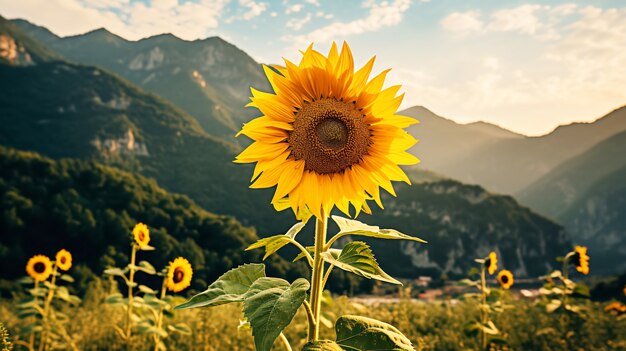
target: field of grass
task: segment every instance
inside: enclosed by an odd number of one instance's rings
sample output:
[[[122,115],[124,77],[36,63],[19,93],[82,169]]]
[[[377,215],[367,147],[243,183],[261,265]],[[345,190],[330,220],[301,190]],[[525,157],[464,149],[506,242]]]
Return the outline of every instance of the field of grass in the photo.
[[[493,317],[508,345],[490,345],[493,350],[626,350],[626,317],[605,312],[604,307],[608,304],[587,301],[581,302],[582,312],[578,314],[556,313],[550,314],[534,301],[506,293],[502,298],[506,306],[505,310]],[[343,314],[357,314],[378,319],[398,327],[413,343],[417,350],[478,350],[477,337],[464,333],[464,325],[479,314],[478,307],[474,302],[459,300],[443,300],[432,302],[423,302],[405,299],[395,303],[364,304],[362,299],[354,300],[341,296],[334,299],[326,309],[326,318],[330,321]],[[79,305],[64,304],[58,309],[68,317],[66,329],[78,350],[150,350],[154,348],[153,339],[145,335],[134,334],[127,346],[114,329],[114,324],[123,324],[125,308],[104,303],[110,289],[101,281],[95,281]],[[232,304],[208,309],[197,309],[177,311],[165,318],[165,326],[183,322],[191,328],[191,334],[170,333],[164,342],[168,350],[254,350],[254,342],[249,328],[240,327],[241,305]],[[20,297],[16,296],[13,300],[5,299],[0,304],[0,320],[8,330],[16,350],[24,350],[30,334],[24,329],[32,317],[19,319],[17,306]],[[285,333],[294,350],[300,350],[306,341],[306,313],[301,309]],[[334,338],[333,324],[329,323],[320,330],[323,338]],[[272,350],[285,350],[278,340]]]

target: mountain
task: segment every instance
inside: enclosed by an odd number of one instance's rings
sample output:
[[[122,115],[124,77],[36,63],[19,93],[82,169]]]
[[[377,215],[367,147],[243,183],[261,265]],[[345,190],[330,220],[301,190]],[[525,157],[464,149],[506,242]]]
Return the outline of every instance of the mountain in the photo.
[[[437,115],[423,106],[416,106],[398,113],[409,116],[419,119],[420,123],[407,128],[409,132],[420,141],[410,151],[420,158],[422,167],[445,175],[454,178],[461,179],[468,182],[476,182],[470,174],[451,172],[451,163],[457,162],[467,155],[471,155],[475,151],[484,146],[489,146],[503,140],[515,140],[524,138],[523,136],[484,122],[463,125]]]
[[[243,107],[249,102],[250,86],[266,91],[270,90],[269,84],[262,71],[261,66],[243,51],[218,37],[192,41],[186,41],[169,34],[158,35],[137,41],[128,41],[103,29],[95,30],[82,35],[60,38],[46,29],[22,20],[15,20],[12,22],[26,33],[52,48],[68,60],[79,63],[98,66],[116,73],[146,90],[157,94],[176,104],[196,119],[209,134],[224,138],[231,142],[236,143],[234,136],[243,123],[258,115],[258,110]]]
[[[626,234],[626,132],[622,132],[596,145],[583,153],[563,163],[519,194],[520,201],[564,224],[572,235],[574,241],[589,246],[590,250],[602,253],[594,265],[601,271],[613,271],[626,269]]]
[[[382,240],[374,242],[374,251],[382,257],[381,262],[396,262],[388,271],[399,276],[410,276],[425,275],[438,276],[443,273],[452,277],[463,277],[475,258],[486,256],[492,249],[498,253],[499,267],[509,269],[517,276],[536,276],[544,274],[554,267],[555,259],[571,249],[570,239],[562,226],[521,206],[510,196],[491,194],[479,186],[466,185],[454,180],[440,180],[399,187],[396,199],[391,199],[388,195],[382,202],[387,205],[384,211],[376,211],[372,217],[361,219],[384,228],[393,228],[426,239],[428,244],[405,242],[400,244],[400,255],[396,247]]]
[[[258,240],[254,229],[243,226],[232,217],[213,214],[201,208],[186,196],[171,194],[162,189],[152,180],[93,162],[66,159],[55,161],[33,153],[0,147],[0,233],[0,264],[3,280],[24,276],[23,266],[29,257],[35,254],[45,254],[51,257],[63,247],[72,253],[75,265],[85,265],[98,275],[106,268],[113,265],[122,266],[128,263],[130,233],[134,225],[141,221],[150,226],[151,245],[156,246],[157,252],[139,252],[139,259],[147,259],[159,270],[176,257],[184,256],[192,263],[194,271],[193,289],[202,289],[225,271],[246,261],[261,259],[259,253],[242,251],[251,243]],[[284,276],[290,274],[285,262],[277,258],[269,261],[269,269]]]
[[[31,65],[60,58],[60,56],[50,49],[36,40],[32,39],[29,35],[24,34],[20,29],[11,22],[0,16],[0,62],[15,65]]]
[[[0,64],[0,145],[34,151],[55,159],[68,157],[102,163],[153,178],[168,191],[187,195],[208,211],[235,216],[243,225],[255,225],[261,237],[284,232],[293,224],[293,216],[288,210],[277,214],[269,204],[273,190],[248,190],[251,167],[232,164],[237,147],[207,134],[195,119],[170,103],[102,69],[59,61],[24,67]],[[481,188],[452,181],[442,181],[442,176],[413,167],[406,170],[417,184],[404,190],[399,186],[399,198],[385,198],[387,210],[370,218],[365,215],[359,219],[372,224],[379,224],[417,234],[432,243],[419,250],[398,242],[375,243],[382,261],[390,263],[389,271],[413,277],[421,273],[420,266],[423,262],[427,272],[456,274],[466,261],[484,254],[484,250],[497,247],[519,274],[544,272],[553,260],[553,255],[567,250],[568,241],[561,227],[531,212],[511,199],[490,194]],[[521,252],[512,252],[499,233],[506,233],[508,241],[521,245]],[[494,135],[494,126],[474,125],[475,129]],[[312,241],[312,224],[300,236],[306,241]],[[501,218],[493,218],[489,213],[498,213]],[[521,243],[526,237],[533,237],[532,241]],[[429,250],[425,258],[422,249]],[[448,255],[454,256],[448,264]],[[528,262],[526,256],[534,261]]]
[[[466,182],[479,184],[494,192],[515,194],[547,174],[559,164],[583,152],[596,144],[617,133],[626,130],[626,107],[619,108],[591,123],[575,123],[557,128],[548,135],[537,137],[527,137],[508,132],[492,125],[481,123],[462,125],[438,116],[422,107],[414,107],[401,113],[423,120],[422,123],[412,127],[411,133],[421,141],[414,148],[414,153],[422,159],[423,166],[438,173]]]

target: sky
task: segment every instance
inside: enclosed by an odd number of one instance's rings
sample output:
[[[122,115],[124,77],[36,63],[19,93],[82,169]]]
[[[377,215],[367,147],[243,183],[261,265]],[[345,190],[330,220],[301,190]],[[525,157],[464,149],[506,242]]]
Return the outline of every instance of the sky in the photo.
[[[548,133],[559,125],[579,121],[593,121],[614,109],[626,105],[626,0],[551,1],[477,0],[473,1],[441,0],[159,0],[0,0],[0,15],[9,18],[23,18],[42,26],[61,36],[81,34],[102,27],[131,41],[168,32],[188,41],[219,35],[262,63],[281,63],[282,57],[298,62],[301,51],[313,42],[316,49],[327,53],[331,43],[347,41],[353,51],[357,65],[363,65],[371,56],[376,56],[376,72],[392,67],[388,84],[402,84],[405,95],[403,107],[422,105],[440,115],[461,123],[486,121],[525,135],[540,135]]]

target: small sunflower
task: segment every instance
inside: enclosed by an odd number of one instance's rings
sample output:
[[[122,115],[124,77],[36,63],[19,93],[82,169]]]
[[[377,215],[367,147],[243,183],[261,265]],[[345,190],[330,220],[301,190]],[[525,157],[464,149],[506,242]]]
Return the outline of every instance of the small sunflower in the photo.
[[[191,281],[193,273],[192,267],[188,260],[182,257],[178,257],[172,262],[170,262],[167,273],[166,280],[166,288],[173,292],[179,292],[190,286]]]
[[[507,289],[508,289],[512,286],[514,282],[514,278],[512,273],[508,270],[501,270],[498,274],[497,279],[502,288]]]
[[[142,223],[137,223],[133,229],[133,235],[136,243],[141,247],[147,246],[149,244],[150,240],[150,232],[147,226],[148,225],[146,225]]]
[[[587,254],[587,248],[583,246],[576,246],[571,260],[575,267],[577,271],[585,275],[589,274],[589,257]]]
[[[28,275],[37,281],[43,281],[47,280],[52,273],[52,262],[47,256],[41,255],[35,255],[28,260],[26,267],[26,271]]]
[[[484,264],[488,271],[490,275],[494,274],[497,268],[497,262],[498,262],[496,253],[492,251],[493,252],[490,252],[486,259]]]
[[[626,305],[625,305],[618,301],[615,301],[605,306],[604,311],[606,312],[620,314],[626,313]]]
[[[56,253],[56,261],[57,267],[63,271],[67,271],[71,268],[72,264],[72,256],[70,252],[64,249],[63,249]]]
[[[345,42],[340,52],[334,42],[327,57],[314,50],[312,44],[304,53],[299,65],[285,59],[285,66],[264,67],[265,73],[272,86],[274,94],[253,90],[250,106],[257,107],[263,115],[245,124],[239,133],[249,137],[255,141],[235,158],[237,163],[256,163],[250,188],[277,188],[271,203],[276,204],[285,198],[296,214],[307,207],[316,217],[327,216],[335,205],[348,216],[351,204],[359,215],[360,211],[371,212],[366,200],[374,200],[381,209],[380,187],[395,196],[392,181],[403,181],[410,184],[410,180],[399,166],[415,164],[420,161],[406,151],[418,141],[403,129],[417,122],[415,119],[395,114],[403,98],[403,94],[396,96],[401,86],[383,87],[387,70],[368,81],[374,62],[374,57],[356,72],[350,47]]]

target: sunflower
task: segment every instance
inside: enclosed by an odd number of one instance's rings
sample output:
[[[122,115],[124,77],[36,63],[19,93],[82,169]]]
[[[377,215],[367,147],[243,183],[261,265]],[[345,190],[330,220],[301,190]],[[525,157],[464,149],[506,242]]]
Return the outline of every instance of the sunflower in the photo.
[[[621,314],[626,313],[626,305],[625,305],[618,301],[615,301],[609,304],[610,305],[605,306],[604,311],[609,313],[613,312],[617,314]]]
[[[179,292],[190,286],[191,281],[193,273],[192,267],[188,260],[182,257],[178,257],[172,262],[170,262],[168,269],[165,283],[168,290],[175,292]]]
[[[239,133],[249,137],[255,141],[235,158],[237,163],[256,163],[251,182],[251,188],[268,188],[276,186],[272,204],[286,199],[295,214],[306,207],[319,218],[328,215],[335,205],[348,216],[351,204],[355,209],[357,217],[361,210],[371,213],[367,200],[374,200],[381,209],[380,187],[395,196],[391,181],[403,181],[410,184],[410,180],[399,166],[419,163],[418,159],[405,151],[418,141],[402,129],[418,122],[412,118],[395,114],[403,98],[403,94],[396,96],[401,86],[382,88],[388,69],[368,81],[375,57],[355,72],[352,53],[346,42],[339,53],[334,42],[327,57],[309,46],[298,65],[285,59],[285,66],[263,67],[274,93],[261,92],[252,88],[251,106],[258,108],[263,115],[245,124]]]
[[[486,259],[484,264],[488,271],[490,275],[494,274],[497,268],[497,262],[498,262],[496,253],[492,251],[493,252],[490,252]]]
[[[28,275],[37,281],[43,281],[47,280],[52,273],[52,263],[50,259],[46,256],[42,255],[35,255],[28,260],[26,267],[26,271]]]
[[[64,271],[68,271],[71,268],[72,264],[72,256],[70,252],[64,249],[63,249],[56,253],[56,263],[58,268]]]
[[[150,240],[150,232],[148,228],[145,224],[141,223],[137,223],[133,229],[133,235],[136,243],[141,247],[147,246]]]
[[[507,289],[508,289],[512,286],[514,282],[514,278],[512,273],[508,270],[501,270],[498,274],[497,279],[502,288]]]
[[[587,275],[589,272],[589,257],[587,254],[587,248],[583,246],[576,246],[574,252],[571,259],[577,271],[583,274]]]

